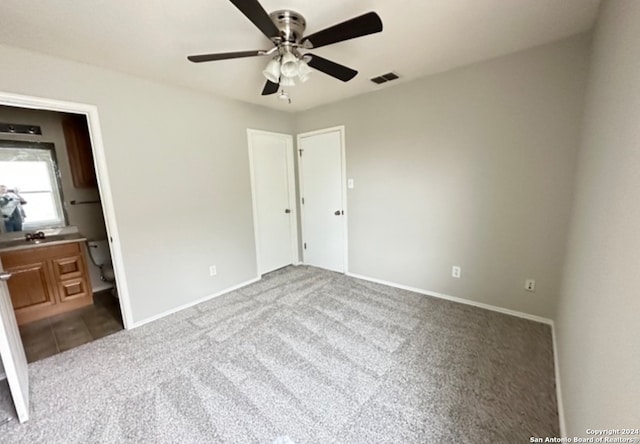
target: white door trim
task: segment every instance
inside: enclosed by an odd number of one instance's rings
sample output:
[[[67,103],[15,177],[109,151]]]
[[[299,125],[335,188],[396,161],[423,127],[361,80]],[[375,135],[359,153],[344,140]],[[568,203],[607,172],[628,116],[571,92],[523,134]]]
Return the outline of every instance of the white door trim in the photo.
[[[289,196],[289,207],[291,211],[290,217],[292,230],[291,237],[291,255],[294,265],[298,265],[300,261],[298,245],[298,230],[297,217],[296,194],[296,187],[293,156],[294,151],[293,142],[293,136],[289,134],[264,131],[248,128],[247,133],[250,174],[252,202],[253,220],[255,244],[257,274],[259,277],[262,273],[262,267],[260,262],[259,231],[258,226],[259,226],[256,197],[255,181],[254,177],[255,171],[253,155],[253,135],[268,135],[285,137],[287,141],[287,150],[286,154],[288,177],[287,177]]]
[[[118,287],[118,293],[123,320],[124,328],[129,329],[134,327],[128,288],[122,253],[120,244],[108,171],[97,106],[93,105],[71,102],[39,97],[14,94],[0,91],[0,105],[60,112],[66,112],[86,115],[88,124],[96,171],[99,192],[101,199],[107,234],[109,236],[113,267]]]
[[[342,183],[341,190],[344,215],[343,220],[343,249],[344,272],[346,275],[349,271],[348,252],[348,222],[347,199],[346,157],[346,150],[345,125],[336,126],[307,132],[297,134],[296,139],[297,147],[300,148],[302,138],[322,134],[338,131],[340,132],[341,154],[341,175]],[[303,189],[302,173],[300,168],[298,168],[299,174],[298,178],[299,200],[301,219],[301,227],[302,233],[304,236],[304,212],[302,203]],[[300,160],[299,151],[297,159]]]

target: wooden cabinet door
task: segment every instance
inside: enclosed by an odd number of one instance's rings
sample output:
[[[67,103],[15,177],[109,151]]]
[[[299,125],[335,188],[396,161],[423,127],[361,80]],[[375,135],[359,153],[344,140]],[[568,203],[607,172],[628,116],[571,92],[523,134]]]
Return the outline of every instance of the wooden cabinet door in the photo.
[[[57,303],[56,298],[56,288],[51,285],[47,261],[39,261],[33,263],[11,267],[5,267],[5,270],[12,273],[12,277],[7,283],[11,297],[12,303],[16,314],[16,318],[19,325],[39,319],[43,312],[47,312]]]
[[[85,115],[74,115],[64,119],[62,124],[70,165],[72,180],[75,188],[93,188],[97,187],[97,182],[93,158],[91,142]]]

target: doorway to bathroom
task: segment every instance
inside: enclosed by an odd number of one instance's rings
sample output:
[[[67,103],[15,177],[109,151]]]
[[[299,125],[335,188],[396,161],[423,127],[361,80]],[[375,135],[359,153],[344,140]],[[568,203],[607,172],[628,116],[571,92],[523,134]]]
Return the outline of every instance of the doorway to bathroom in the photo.
[[[0,223],[0,256],[4,270],[12,275],[7,283],[27,362],[34,362],[122,330],[125,326],[110,249],[102,198],[99,189],[87,116],[83,114],[0,105],[0,194],[0,207],[4,223]]]

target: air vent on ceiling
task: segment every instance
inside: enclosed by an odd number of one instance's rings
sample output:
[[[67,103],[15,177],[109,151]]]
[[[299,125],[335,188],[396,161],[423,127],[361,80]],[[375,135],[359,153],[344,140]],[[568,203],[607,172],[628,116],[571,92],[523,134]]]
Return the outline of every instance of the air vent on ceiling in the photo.
[[[370,79],[373,83],[380,84],[381,84],[400,78],[397,74],[393,72],[389,72],[389,73],[376,77]]]

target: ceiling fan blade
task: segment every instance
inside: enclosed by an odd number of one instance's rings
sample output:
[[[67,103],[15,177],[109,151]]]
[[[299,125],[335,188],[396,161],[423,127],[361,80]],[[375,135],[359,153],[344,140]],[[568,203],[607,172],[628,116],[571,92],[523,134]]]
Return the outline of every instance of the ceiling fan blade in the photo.
[[[238,8],[265,36],[269,38],[276,37],[280,35],[279,31],[267,13],[257,0],[230,0],[232,4]]]
[[[326,74],[345,82],[349,81],[356,76],[358,72],[345,66],[313,54],[305,54],[305,56],[309,56],[311,58],[307,63],[309,66]]]
[[[374,12],[369,12],[312,34],[303,38],[301,43],[310,42],[312,48],[316,48],[351,39],[379,32],[383,30],[383,25],[379,16]]]
[[[269,95],[273,94],[277,92],[279,88],[279,84],[267,80],[264,87],[262,92],[261,95],[266,96],[264,95]]]
[[[259,50],[255,51],[241,51],[237,52],[217,53],[197,55],[192,55],[187,57],[188,60],[195,63],[214,61],[238,58],[258,56],[264,55],[266,51]]]

